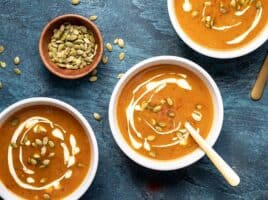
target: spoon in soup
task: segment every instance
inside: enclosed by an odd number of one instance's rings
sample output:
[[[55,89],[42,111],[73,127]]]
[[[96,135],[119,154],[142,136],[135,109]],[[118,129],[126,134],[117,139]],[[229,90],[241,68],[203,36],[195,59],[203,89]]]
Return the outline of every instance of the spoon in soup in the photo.
[[[185,125],[185,127],[188,131],[192,137],[195,141],[206,154],[208,157],[219,171],[227,181],[230,185],[234,186],[238,186],[240,182],[240,179],[236,172],[229,166],[213,148],[202,138],[197,130],[188,122],[186,122]]]

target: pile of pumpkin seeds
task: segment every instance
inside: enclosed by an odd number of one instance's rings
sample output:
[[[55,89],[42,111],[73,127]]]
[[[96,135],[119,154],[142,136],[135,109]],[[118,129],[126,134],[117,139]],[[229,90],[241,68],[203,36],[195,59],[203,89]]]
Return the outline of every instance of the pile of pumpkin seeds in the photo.
[[[67,23],[62,25],[61,25],[59,29],[55,29],[51,41],[48,46],[49,56],[52,62],[56,63],[58,67],[69,69],[80,69],[92,63],[95,56],[97,52],[98,46],[96,43],[93,33],[86,28],[85,26],[81,26],[73,25]]]

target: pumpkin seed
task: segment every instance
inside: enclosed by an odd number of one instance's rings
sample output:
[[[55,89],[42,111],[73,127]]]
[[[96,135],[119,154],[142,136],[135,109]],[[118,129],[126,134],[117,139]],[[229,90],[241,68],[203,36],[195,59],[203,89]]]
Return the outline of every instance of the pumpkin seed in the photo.
[[[161,111],[162,110],[162,106],[161,105],[157,105],[159,106],[155,106],[153,109],[153,113],[154,111],[156,113]]]
[[[118,45],[120,48],[124,48],[125,46],[124,40],[120,38],[118,40]]]
[[[93,76],[97,75],[97,69],[96,69],[92,71],[91,74]]]
[[[80,0],[71,0],[71,2],[73,5],[77,5],[80,4]]]
[[[171,98],[167,98],[166,100],[168,105],[171,106],[174,104],[172,99]]]
[[[35,158],[30,158],[29,162],[30,162],[31,165],[36,165],[37,164],[37,160],[33,159]]]
[[[20,63],[20,57],[16,56],[13,60],[14,64],[17,65]]]
[[[16,143],[12,142],[10,145],[12,146],[10,147],[17,148],[18,148],[18,145]]]
[[[102,117],[101,116],[99,113],[93,113],[94,118],[98,121],[100,121]]]
[[[2,89],[3,88],[3,84],[0,80],[0,89]]]
[[[48,140],[48,145],[50,148],[54,148],[55,146],[54,142],[50,140],[49,142]]]
[[[121,79],[123,77],[124,73],[119,73],[117,76],[118,79]]]
[[[91,76],[89,79],[90,82],[94,82],[97,81],[98,77],[96,76]]]
[[[21,70],[18,68],[14,68],[14,72],[16,75],[20,75],[21,74]]]
[[[162,122],[158,122],[160,123],[156,123],[162,128],[166,127],[166,123]]]
[[[125,59],[125,53],[123,52],[121,52],[118,57],[119,57],[120,62],[121,61]]]
[[[45,165],[40,165],[39,167],[40,169],[48,167]]]
[[[156,157],[156,153],[151,151],[150,153],[149,151],[149,154],[150,156],[155,158]]]
[[[102,60],[103,64],[106,64],[108,61],[108,57],[105,55],[103,55]]]
[[[40,153],[43,157],[45,155],[47,151],[47,147],[46,146],[42,146],[41,149],[41,153]]]
[[[155,126],[155,129],[158,131],[162,131],[162,128],[158,126]]]
[[[80,167],[85,167],[85,165],[81,163],[78,163],[77,166]]]
[[[29,140],[27,140],[23,143],[27,146],[30,146],[31,145],[31,141]]]
[[[34,183],[36,181],[31,177],[27,177],[26,181],[28,182],[26,183]]]
[[[47,193],[43,194],[43,199],[46,200],[50,200],[51,199],[49,194],[45,194]]]
[[[155,119],[150,119],[152,125],[155,126],[157,123]]]
[[[47,145],[48,143],[48,137],[44,137],[43,140],[43,145]]]
[[[50,152],[52,153],[49,153],[48,157],[51,158],[55,156],[55,152]]]
[[[40,159],[41,157],[39,154],[35,153],[35,155],[34,153],[32,157],[35,159]]]
[[[48,159],[46,159],[42,161],[43,165],[47,166],[48,164],[49,166],[50,160]]]
[[[149,135],[148,137],[147,135],[147,140],[150,141],[156,140],[154,139],[157,138],[153,135]]]
[[[112,44],[111,43],[107,43],[106,45],[106,49],[110,52],[112,52],[113,48]]]
[[[202,105],[198,104],[196,105],[196,109],[201,110],[202,109]]]
[[[34,133],[46,133],[47,132],[46,128],[40,125],[36,125],[33,130]]]
[[[259,0],[256,2],[256,7],[257,9],[261,9],[262,7],[262,2]]]
[[[98,16],[97,15],[93,15],[88,18],[92,21],[93,21],[97,20]]]
[[[193,17],[197,17],[199,13],[198,11],[192,11],[191,16]]]
[[[119,38],[115,38],[113,43],[116,44],[118,44]]]
[[[0,67],[5,68],[6,68],[7,64],[5,62],[1,61],[0,62]]]
[[[39,139],[35,139],[35,142],[37,146],[42,146],[43,144],[41,140]]]
[[[47,180],[47,178],[41,178],[40,181],[40,183],[45,183]]]
[[[0,54],[4,52],[5,49],[3,45],[0,45]]]
[[[168,113],[168,117],[174,118],[175,117],[175,113],[171,111],[169,112]]]

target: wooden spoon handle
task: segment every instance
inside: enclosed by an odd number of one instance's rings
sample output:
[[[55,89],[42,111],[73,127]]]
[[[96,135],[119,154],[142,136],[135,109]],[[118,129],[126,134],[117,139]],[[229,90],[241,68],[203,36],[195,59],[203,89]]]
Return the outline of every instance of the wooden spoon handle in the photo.
[[[268,78],[268,54],[263,65],[260,71],[256,81],[253,88],[251,92],[251,98],[254,100],[259,100],[262,96],[265,86],[266,82]]]
[[[206,154],[208,157],[220,172],[230,185],[235,186],[239,185],[240,181],[240,179],[239,177],[233,169],[226,163],[212,147],[208,145],[208,144],[193,127],[189,122],[186,122],[185,124],[185,128],[186,128],[197,143]]]

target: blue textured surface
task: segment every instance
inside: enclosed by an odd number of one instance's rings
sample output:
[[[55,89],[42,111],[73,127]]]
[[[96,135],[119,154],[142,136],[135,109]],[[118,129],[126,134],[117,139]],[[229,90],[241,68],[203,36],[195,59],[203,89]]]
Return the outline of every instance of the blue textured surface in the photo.
[[[227,60],[218,60],[199,55],[186,46],[176,35],[170,23],[167,11],[166,0],[81,0],[81,4],[77,6],[72,6],[69,0],[0,0],[0,43],[6,47],[6,51],[0,56],[0,60],[6,61],[8,65],[6,69],[0,69],[0,79],[4,84],[4,88],[0,92],[0,110],[21,99],[37,96],[45,96],[60,99],[74,106],[86,117],[93,127],[98,141],[100,153],[100,162],[95,181],[82,199],[114,200],[119,199],[149,199],[164,200],[180,199],[189,200],[202,199],[206,200],[215,199],[268,199],[268,88],[266,88],[264,96],[261,101],[255,102],[250,100],[249,94],[257,73],[264,59],[268,49],[268,43],[249,55],[237,59]],[[185,169],[169,172],[157,172],[145,169],[135,164],[123,155],[113,140],[108,123],[108,105],[111,93],[117,81],[117,74],[125,71],[141,60],[158,55],[174,55],[189,58],[204,67],[212,76],[220,88],[223,98],[225,110],[225,116],[223,128],[220,137],[215,146],[216,150],[234,167],[241,177],[241,185],[236,188],[230,188],[206,157],[197,163]],[[99,16],[97,23],[103,34],[105,41],[111,41],[119,35],[127,42],[125,62],[119,62],[117,56],[120,50],[116,49],[111,53],[106,53],[110,58],[108,65],[99,65],[99,80],[95,83],[88,83],[88,77],[74,81],[62,80],[49,73],[43,66],[38,53],[38,42],[41,30],[48,21],[57,16],[65,13],[74,13],[86,16],[95,14]],[[22,60],[20,66],[22,72],[21,76],[14,75],[12,60],[18,54]],[[104,117],[101,122],[95,121],[92,116],[92,112],[100,112]]]

